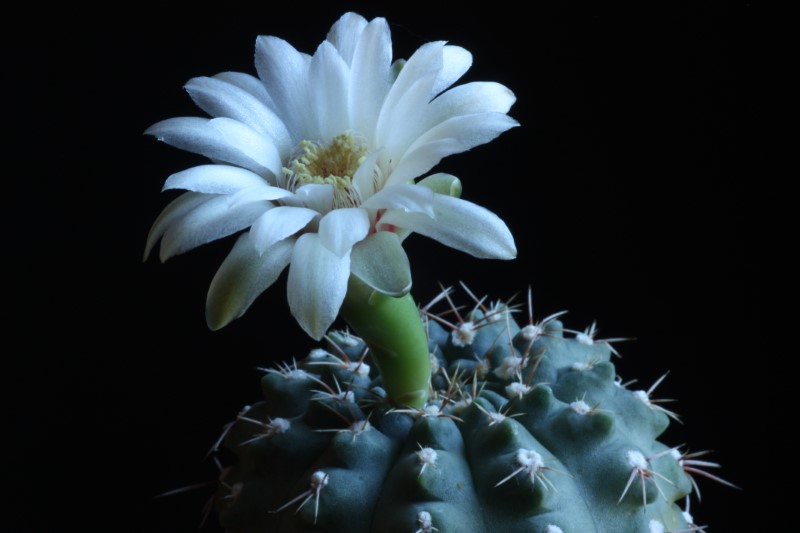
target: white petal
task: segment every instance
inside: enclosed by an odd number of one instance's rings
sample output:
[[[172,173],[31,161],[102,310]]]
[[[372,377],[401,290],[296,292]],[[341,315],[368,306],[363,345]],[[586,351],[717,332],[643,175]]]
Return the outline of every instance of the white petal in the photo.
[[[163,235],[171,225],[201,204],[215,197],[204,194],[189,192],[181,195],[168,204],[159,215],[152,225],[147,238],[143,261],[147,259],[155,244]]]
[[[460,46],[448,45],[443,48],[443,66],[432,92],[437,94],[456,82],[472,65],[472,56],[470,52]]]
[[[351,270],[353,274],[370,287],[381,293],[396,297],[404,295],[410,290],[412,282],[409,261],[402,247],[400,239],[395,233],[387,231],[378,231],[354,246],[351,255]]]
[[[229,206],[233,208],[243,204],[262,201],[271,203],[273,201],[279,199],[284,203],[293,199],[294,194],[279,187],[273,187],[265,184],[261,186],[245,188],[229,195]]]
[[[297,202],[304,206],[314,210],[322,214],[329,212],[333,207],[333,186],[328,184],[308,184],[302,186],[296,190],[292,203]]]
[[[253,223],[250,232],[252,241],[257,253],[261,254],[277,242],[294,234],[302,229],[318,214],[314,210],[300,207],[279,206],[268,210]]]
[[[212,119],[208,123],[211,127],[219,131],[229,143],[235,146],[251,159],[269,170],[275,176],[282,172],[282,162],[280,154],[275,145],[267,138],[245,124],[233,119],[221,117]]]
[[[199,77],[191,79],[184,87],[197,105],[213,117],[227,117],[247,125],[255,131],[268,138],[276,147],[282,157],[287,157],[293,146],[289,133],[281,119],[260,100],[242,88],[222,80],[208,77]]]
[[[327,36],[327,40],[334,45],[345,62],[350,66],[358,42],[367,23],[365,18],[355,13],[350,12],[343,15],[334,23]]]
[[[443,66],[442,50],[445,45],[444,41],[426,43],[418,48],[411,57],[407,60],[392,86],[386,98],[383,111],[391,110],[399,99],[406,93],[411,86],[419,80],[431,74],[438,76]],[[430,93],[429,98],[434,96]]]
[[[269,95],[260,79],[252,75],[240,72],[226,71],[215,75],[212,77],[232,84],[248,92],[257,98],[269,108],[274,110],[274,103]]]
[[[238,240],[218,270],[212,281],[208,292],[206,304],[206,317],[208,325],[212,330],[217,330],[244,314],[255,299],[274,282],[289,263],[294,245],[294,240],[279,241],[262,255],[256,253],[248,233],[244,233]]]
[[[516,100],[514,93],[504,85],[494,82],[471,82],[453,88],[438,96],[431,104],[429,112],[436,123],[452,116],[491,112],[507,113]]]
[[[226,165],[215,165],[211,164],[194,167],[171,175],[164,184],[163,190],[174,189],[181,189],[210,194],[233,194],[245,189],[255,189],[262,192],[261,199],[272,200],[291,195],[290,191],[270,186],[266,180],[260,176],[243,168]]]
[[[367,212],[361,208],[344,208],[331,211],[320,220],[318,232],[321,244],[340,257],[350,251],[353,245],[366,237],[370,228],[370,221]]]
[[[465,151],[481,144],[487,143],[505,131],[518,125],[515,120],[502,113],[479,113],[479,114],[454,117],[433,128],[421,136],[409,149],[391,175],[386,184],[402,183],[419,176],[430,169],[446,156]]]
[[[390,31],[386,20],[382,18],[374,18],[366,27],[362,33],[352,58],[349,93],[350,126],[369,139],[373,139],[378,116],[391,82],[391,60],[392,56]],[[376,145],[369,148],[376,149]]]
[[[187,251],[201,245],[232,234],[251,225],[269,207],[260,202],[245,204],[231,209],[228,196],[217,196],[201,204],[170,226],[163,236],[160,251],[160,260],[164,261],[173,256]]]
[[[298,51],[285,40],[272,36],[259,36],[256,41],[255,65],[258,73],[275,105],[275,111],[289,128],[294,137],[293,145],[302,140],[296,137],[306,130],[308,110],[307,85],[308,57]]]
[[[317,340],[321,339],[337,316],[347,291],[347,284],[350,271],[350,252],[340,258],[320,243],[318,234],[308,233],[301,236],[297,241],[293,251],[287,284],[287,293],[290,310],[304,331]]]
[[[376,144],[386,149],[381,155],[381,161],[385,169],[392,167],[391,161],[395,162],[399,161],[411,145],[418,139],[421,134],[429,128],[421,129],[426,123],[431,91],[436,75],[435,71],[420,79],[405,91],[400,99],[395,102],[391,108],[384,106],[376,133]]]
[[[416,185],[406,184],[398,184],[383,189],[362,203],[361,207],[367,209],[390,209],[394,210],[398,209],[408,212],[422,213],[429,217],[434,216],[434,207],[435,193],[429,188]]]
[[[416,50],[403,67],[388,93],[377,122],[376,137],[379,146],[383,146],[392,131],[409,123],[413,124],[418,121],[417,115],[423,111],[433,96],[432,89],[435,81],[442,67],[442,49],[444,45],[443,41],[425,44]],[[409,90],[416,85],[417,89],[413,97],[409,97]],[[398,106],[402,99],[407,102],[402,106]],[[410,111],[413,116],[406,116]],[[422,80],[426,81],[420,84]]]
[[[515,101],[515,95],[507,88],[499,83],[489,82],[474,82],[458,86],[438,96],[428,105],[422,118],[417,124],[409,126],[413,133],[412,138],[419,137],[430,129],[447,120],[457,116],[492,112],[501,113],[507,113]]]
[[[309,103],[311,107],[311,113],[315,120],[316,134],[310,137],[321,140],[325,144],[329,143],[335,136],[343,133],[348,127],[349,121],[348,104],[348,80],[349,76],[348,67],[331,43],[323,41],[312,58],[309,70]]]
[[[228,163],[246,168],[260,175],[265,176],[274,172],[237,146],[234,139],[230,139],[220,129],[210,126],[210,119],[195,117],[177,117],[158,122],[146,130],[145,134],[153,135],[159,140],[178,148],[202,155],[216,161]]]
[[[504,222],[492,212],[468,201],[439,194],[435,194],[434,210],[435,218],[419,213],[409,213],[398,210],[387,211],[381,219],[379,229],[386,225],[393,225],[419,233],[451,247],[480,258],[513,259],[516,255],[516,249],[512,235]]]
[[[359,196],[362,201],[370,197],[381,186],[377,183],[375,171],[377,161],[380,155],[380,149],[368,154],[353,176],[352,183]]]

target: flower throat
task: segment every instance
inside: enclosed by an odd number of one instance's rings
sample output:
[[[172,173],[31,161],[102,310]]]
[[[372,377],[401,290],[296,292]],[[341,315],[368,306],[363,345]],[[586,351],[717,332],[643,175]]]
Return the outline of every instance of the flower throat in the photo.
[[[282,169],[287,179],[286,189],[293,191],[304,185],[311,184],[325,184],[332,185],[334,190],[334,207],[357,206],[360,202],[359,196],[352,184],[353,176],[366,157],[367,147],[361,144],[348,132],[334,137],[329,145],[324,146],[312,141],[304,140],[299,143],[300,153],[291,160],[288,167]]]

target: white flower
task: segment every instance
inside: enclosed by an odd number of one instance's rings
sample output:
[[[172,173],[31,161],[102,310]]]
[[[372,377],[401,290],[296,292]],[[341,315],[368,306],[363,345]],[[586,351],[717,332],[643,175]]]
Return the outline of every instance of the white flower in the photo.
[[[393,61],[388,23],[380,17],[370,21],[350,12],[338,20],[312,56],[299,52],[284,40],[269,35],[257,38],[255,60],[258,77],[232,71],[190,80],[185,87],[195,103],[213,118],[183,117],[163,120],[146,131],[170,145],[206,156],[214,162],[181,171],[167,178],[164,188],[188,190],[165,208],[150,230],[144,258],[161,238],[160,260],[245,229],[211,282],[207,300],[207,321],[216,330],[241,315],[289,264],[288,299],[292,313],[306,333],[319,340],[334,320],[345,297],[350,273],[384,294],[401,295],[410,289],[411,275],[401,240],[414,231],[478,257],[510,259],[517,253],[508,228],[494,213],[460,198],[460,181],[439,173],[414,183],[444,157],[487,142],[518,124],[506,114],[516,98],[510,90],[494,82],[472,82],[447,90],[472,64],[467,50],[438,41],[423,45],[406,61]]]

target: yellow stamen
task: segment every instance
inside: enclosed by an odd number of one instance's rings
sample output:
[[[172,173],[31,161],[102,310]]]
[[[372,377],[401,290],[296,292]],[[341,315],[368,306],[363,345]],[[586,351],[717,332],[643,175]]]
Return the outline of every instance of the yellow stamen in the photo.
[[[366,158],[367,147],[360,143],[349,133],[336,135],[328,146],[322,146],[312,141],[304,140],[299,143],[300,154],[291,160],[288,167],[283,167],[283,172],[287,179],[287,188],[294,190],[305,184],[326,184],[333,185],[336,206],[351,205],[357,205],[358,200],[352,186],[353,177],[355,173]]]

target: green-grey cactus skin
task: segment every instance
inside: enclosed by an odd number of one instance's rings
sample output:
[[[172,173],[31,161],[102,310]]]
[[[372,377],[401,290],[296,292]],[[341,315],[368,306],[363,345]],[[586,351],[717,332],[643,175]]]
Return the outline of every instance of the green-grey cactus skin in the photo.
[[[230,533],[305,532],[315,531],[361,533],[655,533],[700,531],[678,505],[693,489],[677,451],[655,440],[669,425],[668,413],[651,402],[646,392],[627,390],[617,379],[610,344],[586,337],[567,335],[558,319],[519,327],[504,306],[474,310],[454,332],[431,320],[426,321],[433,372],[430,400],[422,409],[397,409],[387,401],[381,380],[362,343],[345,333],[332,332],[327,350],[315,349],[304,361],[266,373],[261,382],[265,400],[242,411],[225,438],[226,447],[239,457],[218,488],[216,501],[222,526]]]

